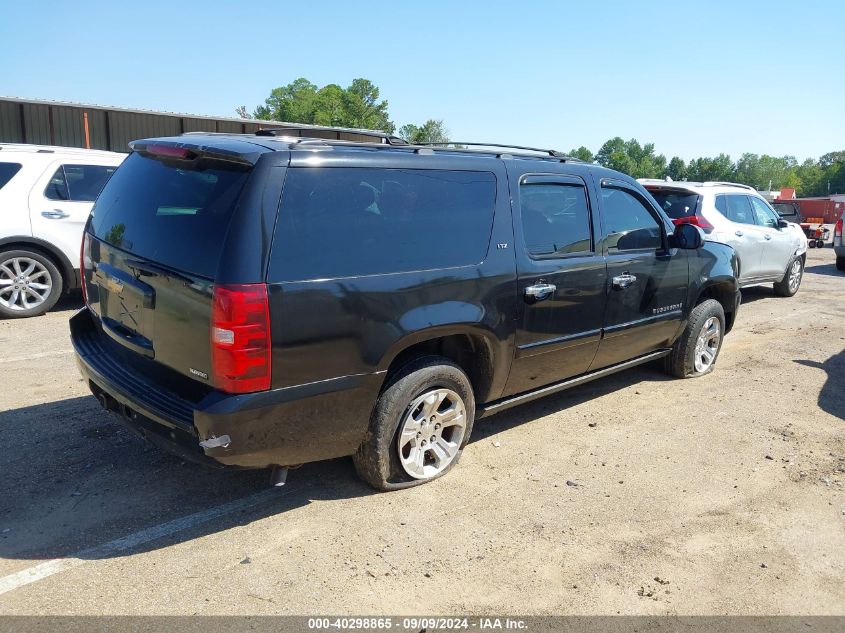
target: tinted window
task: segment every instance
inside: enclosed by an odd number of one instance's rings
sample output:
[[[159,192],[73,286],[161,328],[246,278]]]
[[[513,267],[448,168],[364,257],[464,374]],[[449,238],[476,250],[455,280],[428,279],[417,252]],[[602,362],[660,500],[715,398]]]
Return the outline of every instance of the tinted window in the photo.
[[[22,165],[17,163],[8,163],[0,162],[0,190],[21,170]]]
[[[61,201],[65,201],[69,200],[69,195],[63,167],[61,165],[53,175],[45,189],[44,195],[47,199]]]
[[[271,258],[272,281],[283,281],[341,277],[450,267],[480,263],[486,254],[490,237],[495,197],[495,178],[492,173],[480,172],[354,168],[296,168],[288,171]]]
[[[604,218],[606,227],[608,251],[613,252],[640,249],[656,249],[661,247],[661,231],[658,223],[641,200],[624,190],[612,188],[602,188]]]
[[[774,211],[761,199],[754,197],[749,197],[756,217],[757,224],[771,228],[777,228],[777,217]]]
[[[773,202],[772,205],[778,214],[793,221],[797,221],[794,219],[799,215],[795,206],[791,203],[783,203]]]
[[[734,222],[746,224],[755,224],[755,217],[750,204],[748,196],[739,194],[725,194],[716,197],[716,207],[725,217]]]
[[[235,164],[200,159],[188,167],[175,160],[167,163],[133,152],[113,175],[101,193],[92,212],[92,229],[95,236],[127,251],[179,270],[214,279],[219,260],[220,252],[235,204],[248,174],[248,170]]]
[[[100,192],[116,169],[112,166],[90,165],[64,165],[64,171],[70,200],[92,202],[96,199]]]
[[[527,251],[532,256],[564,255],[574,253],[591,251],[591,241],[590,218],[585,187],[572,184],[534,183],[536,184],[520,184],[520,205],[524,238]]]
[[[654,198],[663,211],[672,219],[677,219],[684,218],[696,215],[696,211],[699,203],[700,195],[687,192],[663,190],[649,190],[649,192]]]

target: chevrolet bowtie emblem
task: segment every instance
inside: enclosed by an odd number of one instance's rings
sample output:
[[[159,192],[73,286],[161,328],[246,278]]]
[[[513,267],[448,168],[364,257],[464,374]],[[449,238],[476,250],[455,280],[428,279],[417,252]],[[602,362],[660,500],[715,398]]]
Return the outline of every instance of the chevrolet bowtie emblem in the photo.
[[[123,282],[113,277],[106,277],[104,281],[105,287],[111,292],[116,294],[120,294],[123,290],[124,286]]]

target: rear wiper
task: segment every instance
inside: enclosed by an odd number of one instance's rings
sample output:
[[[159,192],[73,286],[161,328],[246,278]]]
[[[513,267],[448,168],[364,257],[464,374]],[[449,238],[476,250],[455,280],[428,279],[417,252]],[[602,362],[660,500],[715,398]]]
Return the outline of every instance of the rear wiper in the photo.
[[[196,281],[187,276],[150,262],[143,262],[135,260],[126,260],[125,265],[134,271],[139,276],[161,276],[179,280],[192,285]]]

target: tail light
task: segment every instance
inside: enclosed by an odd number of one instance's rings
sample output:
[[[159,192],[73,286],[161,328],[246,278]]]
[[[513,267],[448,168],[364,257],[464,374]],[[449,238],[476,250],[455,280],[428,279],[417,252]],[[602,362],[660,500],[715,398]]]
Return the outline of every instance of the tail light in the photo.
[[[698,215],[692,215],[687,217],[677,218],[672,220],[674,225],[685,224],[692,224],[699,227],[707,233],[710,233],[715,227],[703,217]]]
[[[247,284],[243,285],[218,285],[214,286],[211,331],[211,346],[213,381],[217,388],[230,393],[246,393],[267,390],[271,384],[271,339],[267,287],[263,284]]]
[[[835,225],[834,232],[834,240],[833,242],[834,246],[842,246],[843,224],[843,218],[840,218]]]
[[[84,232],[81,244],[80,257],[80,283],[84,305],[88,305],[88,297],[85,273],[87,267],[85,263],[90,261],[90,237],[88,233]]]

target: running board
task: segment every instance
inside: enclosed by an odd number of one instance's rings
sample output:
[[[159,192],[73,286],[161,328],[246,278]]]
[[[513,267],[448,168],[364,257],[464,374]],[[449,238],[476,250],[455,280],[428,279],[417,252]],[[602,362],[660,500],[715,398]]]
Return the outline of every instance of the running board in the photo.
[[[607,376],[666,356],[670,353],[672,349],[665,349],[642,356],[625,362],[588,373],[540,388],[539,389],[478,406],[476,410],[476,419],[488,416],[551,394],[557,393],[593,380]]]

